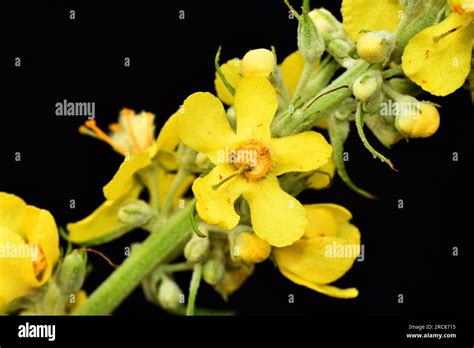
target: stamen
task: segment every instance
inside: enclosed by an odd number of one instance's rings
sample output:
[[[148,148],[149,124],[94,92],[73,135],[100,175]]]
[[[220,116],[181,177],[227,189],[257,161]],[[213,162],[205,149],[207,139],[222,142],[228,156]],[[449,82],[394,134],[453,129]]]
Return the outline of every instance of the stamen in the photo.
[[[137,152],[141,152],[143,151],[138,142],[133,131],[132,126],[131,120],[133,116],[132,114],[128,113],[124,116],[126,116],[127,128],[127,132],[128,136],[131,141],[132,144],[136,151]]]
[[[34,273],[37,280],[41,281],[47,268],[47,260],[43,250],[39,244],[33,244],[32,246],[37,249],[38,254],[36,258],[32,261]]]
[[[118,145],[105,133],[98,127],[97,126],[95,120],[89,120],[85,122],[85,126],[89,128],[102,140],[108,144],[116,151],[125,156],[125,155],[127,151]]]
[[[113,123],[108,126],[109,130],[113,132],[114,133],[119,133],[121,130],[121,128],[119,124],[117,123]]]

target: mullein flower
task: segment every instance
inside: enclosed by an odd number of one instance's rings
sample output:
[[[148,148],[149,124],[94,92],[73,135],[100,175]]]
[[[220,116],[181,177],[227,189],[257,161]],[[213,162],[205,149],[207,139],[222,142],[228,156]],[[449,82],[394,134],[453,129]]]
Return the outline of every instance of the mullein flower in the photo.
[[[474,1],[470,0],[449,0],[453,11],[448,17],[439,23],[420,32],[412,38],[406,47],[402,57],[403,70],[410,79],[424,89],[434,95],[445,96],[453,92],[462,86],[468,77],[471,67],[471,60],[474,36]]]
[[[114,130],[110,136],[105,135],[100,130],[89,123],[88,127],[121,154],[128,155],[113,178],[104,188],[104,193],[106,201],[87,217],[79,221],[67,225],[70,240],[76,243],[93,244],[103,243],[116,238],[132,230],[135,226],[122,221],[118,213],[120,208],[125,204],[138,198],[143,188],[137,177],[138,173],[151,165],[153,160],[162,165],[156,169],[156,181],[161,184],[158,197],[160,205],[164,201],[167,191],[174,179],[175,174],[169,173],[164,169],[175,170],[177,165],[174,152],[179,142],[177,124],[177,113],[171,116],[161,130],[158,139],[154,139],[153,115],[149,113],[134,114],[126,109],[120,113],[119,121],[120,129],[116,124],[112,126]],[[186,191],[192,181],[192,177],[188,177],[180,186],[175,196],[175,201]],[[88,131],[82,128],[81,133],[93,135]]]
[[[331,155],[332,149],[320,133],[310,131],[282,138],[271,138],[270,126],[278,106],[276,93],[269,81],[262,77],[248,77],[241,80],[236,91],[234,103],[237,125],[235,133],[227,120],[222,102],[210,93],[196,93],[184,100],[183,113],[179,114],[179,127],[180,137],[184,144],[197,151],[205,154],[216,165],[208,174],[195,180],[193,186],[193,191],[197,200],[196,205],[199,216],[208,223],[230,230],[238,224],[240,217],[234,209],[234,202],[242,195],[249,204],[253,229],[260,238],[275,246],[283,246],[290,245],[301,237],[307,224],[307,219],[303,206],[293,197],[281,189],[277,177],[288,172],[299,172],[315,170],[325,164]],[[220,155],[229,153],[246,154],[248,158],[222,160]]]
[[[32,293],[43,285],[50,279],[53,269],[59,258],[59,239],[57,227],[53,216],[47,211],[27,204],[20,198],[11,194],[0,192],[0,301],[0,313],[5,312],[5,305],[15,299]]]
[[[272,254],[275,262],[282,274],[295,283],[309,288],[329,296],[340,298],[353,298],[358,296],[358,290],[354,288],[341,289],[330,284],[343,276],[352,266],[360,251],[360,233],[356,226],[349,223],[352,217],[351,213],[346,209],[336,204],[315,204],[304,206],[307,212],[309,222],[302,238],[291,245],[283,248],[273,248]]]

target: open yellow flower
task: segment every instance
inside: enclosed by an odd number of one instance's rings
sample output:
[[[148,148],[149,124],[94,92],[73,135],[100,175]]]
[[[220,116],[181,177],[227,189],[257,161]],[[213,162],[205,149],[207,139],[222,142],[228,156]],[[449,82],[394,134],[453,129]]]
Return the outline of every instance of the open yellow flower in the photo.
[[[52,215],[47,211],[27,204],[20,198],[11,194],[0,192],[0,314],[5,311],[5,305],[17,298],[30,294],[47,282],[59,257],[59,238],[56,224]]]
[[[231,229],[237,225],[240,218],[234,208],[234,202],[242,195],[250,205],[252,225],[256,234],[274,246],[285,246],[293,243],[303,235],[307,222],[305,210],[299,202],[280,188],[277,176],[289,172],[298,172],[315,170],[326,163],[331,155],[332,149],[321,134],[311,131],[281,138],[271,138],[270,126],[278,106],[276,93],[269,81],[263,77],[246,77],[241,80],[236,91],[234,103],[237,127],[235,133],[227,120],[222,102],[210,93],[196,93],[184,100],[183,113],[179,115],[179,128],[181,140],[189,147],[208,156],[215,166],[206,176],[196,179],[193,185],[193,191],[197,200],[196,206],[199,216],[206,222],[219,225],[225,229]]]
[[[474,35],[474,24],[473,20],[474,8],[474,2],[471,2],[471,7],[463,8],[463,4],[467,6],[469,1],[465,1],[455,5],[459,1],[450,1],[454,11],[445,20],[434,26],[426,28],[411,39],[406,47],[402,57],[403,70],[409,78],[425,90],[434,95],[443,96],[450,94],[462,86],[469,74],[471,66],[471,59]]]
[[[343,276],[352,266],[360,250],[360,233],[356,226],[349,223],[352,216],[350,212],[341,206],[333,204],[314,204],[305,206],[309,221],[303,237],[290,246],[273,249],[273,256],[276,263],[283,275],[295,283],[309,288],[329,296],[340,298],[353,298],[358,296],[358,290],[354,288],[341,289],[330,284]]]
[[[118,133],[109,137],[110,141],[114,139],[122,139],[120,143],[132,145],[126,151],[136,151],[126,158],[113,178],[104,188],[104,194],[106,201],[87,217],[77,222],[67,225],[70,240],[76,243],[98,244],[114,239],[132,230],[133,226],[126,224],[119,219],[117,214],[119,207],[128,200],[138,198],[142,190],[142,186],[137,177],[138,172],[151,165],[152,161],[157,161],[162,167],[158,166],[156,173],[156,180],[159,184],[159,203],[162,204],[175,175],[166,171],[176,169],[176,162],[174,152],[179,141],[177,123],[177,112],[168,119],[163,127],[157,139],[144,143],[140,140],[140,148],[134,148],[130,139],[134,138],[141,139],[151,131],[153,135],[153,129],[141,128],[142,132],[137,132],[135,136],[130,137],[128,142],[122,138],[126,135],[118,136]],[[187,177],[176,193],[175,201],[185,192],[192,182],[192,177]],[[112,145],[114,149],[120,147],[115,141]],[[154,127],[152,123],[146,123],[150,127]],[[139,120],[137,124],[142,124],[143,120]],[[131,116],[124,116],[122,111],[121,118]]]

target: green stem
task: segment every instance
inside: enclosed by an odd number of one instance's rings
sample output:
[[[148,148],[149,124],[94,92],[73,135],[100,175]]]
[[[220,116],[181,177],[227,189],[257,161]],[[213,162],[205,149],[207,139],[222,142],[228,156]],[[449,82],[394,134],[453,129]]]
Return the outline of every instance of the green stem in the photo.
[[[184,262],[181,263],[172,264],[166,265],[161,266],[157,269],[161,272],[167,273],[171,273],[185,271],[189,271],[193,269],[195,265],[190,263]]]
[[[310,78],[313,71],[314,65],[307,62],[305,62],[301,76],[299,81],[294,95],[292,101],[295,102],[301,98]]]
[[[362,105],[363,104],[359,103],[357,108],[356,115],[356,123],[358,134],[365,147],[368,149],[373,156],[388,164],[392,170],[396,170],[392,162],[386,157],[377,151],[371,146],[366,137],[363,129],[364,125],[362,109]]]
[[[220,56],[221,48],[220,46],[216,54],[214,63],[216,71],[219,77],[231,95],[233,96],[235,95],[235,91],[234,87],[230,84],[223,73],[220,68],[219,62]]]
[[[350,130],[348,121],[341,121],[337,120],[333,115],[328,118],[329,125],[328,130],[331,144],[333,148],[333,158],[334,158],[337,170],[339,176],[346,185],[355,192],[367,198],[372,199],[377,199],[373,194],[358,187],[351,179],[348,174],[345,166],[344,155],[344,143],[348,136]]]
[[[150,205],[155,211],[159,211],[159,186],[157,172],[157,164],[155,163],[154,162],[144,174],[144,180],[147,184],[147,186],[150,198]]]
[[[177,192],[183,181],[188,176],[189,172],[181,167],[180,168],[177,173],[169,189],[166,197],[164,201],[162,206],[161,211],[162,216],[166,217],[169,211],[174,198],[175,198]]]
[[[195,311],[195,303],[202,276],[202,268],[203,270],[202,264],[195,264],[194,269],[191,280],[190,285],[188,304],[186,310],[186,315],[189,316],[193,316]]]
[[[392,77],[403,73],[402,67],[401,65],[397,65],[397,66],[386,70],[382,72],[382,77],[385,79],[391,78]]]
[[[171,253],[172,253],[176,246],[181,244],[191,236],[192,231],[190,217],[194,209],[194,200],[191,200],[182,210],[175,215],[164,225],[159,233],[153,233],[144,241],[142,245],[127,258],[118,269],[111,274],[92,294],[78,310],[73,314],[78,315],[107,315],[112,313],[120,304],[140,283],[145,276],[146,276]]]

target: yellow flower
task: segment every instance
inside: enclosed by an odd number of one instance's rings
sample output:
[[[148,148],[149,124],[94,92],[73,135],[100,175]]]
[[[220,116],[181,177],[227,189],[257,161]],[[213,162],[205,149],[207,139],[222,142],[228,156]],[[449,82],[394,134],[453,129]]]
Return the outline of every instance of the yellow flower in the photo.
[[[348,210],[338,205],[332,204],[314,204],[305,206],[309,219],[309,223],[302,238],[290,246],[282,248],[274,248],[273,252],[274,260],[283,275],[295,283],[309,288],[329,296],[341,298],[352,298],[357,297],[359,291],[355,288],[342,289],[328,284],[342,277],[352,266],[360,250],[360,231],[348,221],[353,217]]]
[[[109,136],[97,126],[95,120],[87,120],[84,125],[78,129],[82,133],[97,138],[107,143],[116,151],[123,155],[141,153],[148,149],[154,142],[154,120],[155,116],[151,113],[147,112],[142,112],[137,114],[131,109],[123,108],[119,115],[119,122],[109,125],[110,133]]]
[[[474,35],[474,24],[472,14],[460,7],[453,7],[457,11],[450,14],[445,20],[434,26],[426,28],[411,39],[406,47],[402,57],[403,70],[409,78],[425,90],[434,95],[443,96],[450,94],[462,86],[469,75]]]
[[[401,5],[399,0],[387,0],[383,1],[379,0],[343,0],[341,8],[341,12],[343,17],[343,25],[345,30],[351,39],[357,41],[364,31],[376,31],[385,30],[392,32],[395,30],[399,23],[400,19],[399,15],[403,8]]]
[[[314,170],[325,164],[331,155],[332,149],[322,135],[311,131],[281,138],[271,138],[270,126],[278,106],[276,93],[269,81],[262,77],[249,77],[241,80],[236,91],[234,104],[236,115],[236,132],[233,131],[227,119],[222,103],[210,93],[196,93],[184,100],[183,113],[179,115],[179,128],[181,140],[188,146],[196,151],[204,153],[215,165],[208,175],[194,180],[193,191],[197,200],[196,207],[200,217],[208,223],[220,225],[223,229],[231,229],[238,224],[240,217],[234,209],[234,202],[242,195],[250,205],[252,225],[256,234],[274,246],[285,246],[293,243],[301,237],[307,224],[307,218],[303,207],[295,198],[285,192],[280,188],[277,176],[289,172],[297,172]]]
[[[0,192],[0,314],[5,311],[5,305],[17,298],[30,294],[47,282],[59,257],[59,240],[57,228],[54,218],[48,211],[28,205],[20,198],[11,194]]]
[[[126,158],[113,178],[104,188],[104,194],[106,201],[87,217],[77,222],[67,225],[70,240],[76,243],[96,244],[115,239],[134,228],[120,221],[117,213],[120,206],[128,200],[138,198],[142,190],[142,186],[137,178],[137,172],[151,165],[152,161],[156,161],[171,171],[176,169],[176,161],[174,157],[174,152],[179,141],[177,125],[177,112],[168,119],[163,127],[157,139],[147,143],[148,147],[141,148],[142,151],[131,155],[128,159]],[[169,188],[176,174],[170,173],[158,166],[156,182],[160,183],[159,196],[159,203],[162,204]],[[185,192],[192,182],[193,177],[188,177],[183,182],[174,198],[175,202]]]

